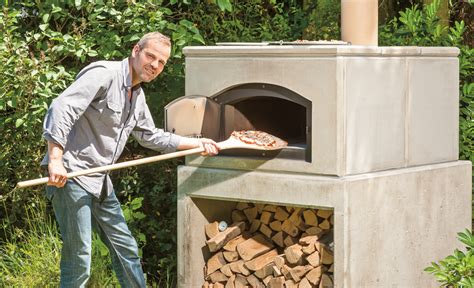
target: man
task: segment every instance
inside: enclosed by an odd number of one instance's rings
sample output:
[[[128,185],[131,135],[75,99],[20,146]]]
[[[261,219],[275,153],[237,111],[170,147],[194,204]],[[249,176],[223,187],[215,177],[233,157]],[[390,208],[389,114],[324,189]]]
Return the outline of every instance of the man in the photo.
[[[46,195],[51,201],[63,240],[60,268],[61,272],[60,287],[84,287],[90,275],[92,226],[94,227],[110,251],[115,272],[122,287],[145,287],[145,281],[139,257],[137,244],[126,225],[120,205],[116,197],[108,174],[99,173],[67,179],[66,173],[111,164],[118,160],[130,133],[144,147],[167,152],[179,149],[203,147],[208,155],[216,155],[219,149],[214,140],[187,138],[156,129],[145,100],[145,96],[140,83],[153,81],[162,71],[171,53],[170,39],[158,32],[153,32],[146,35],[134,46],[130,57],[121,61],[101,61],[93,63],[80,71],[74,83],[52,102],[45,119],[43,136],[48,141],[48,151],[42,162],[42,166],[47,166],[49,177]]]

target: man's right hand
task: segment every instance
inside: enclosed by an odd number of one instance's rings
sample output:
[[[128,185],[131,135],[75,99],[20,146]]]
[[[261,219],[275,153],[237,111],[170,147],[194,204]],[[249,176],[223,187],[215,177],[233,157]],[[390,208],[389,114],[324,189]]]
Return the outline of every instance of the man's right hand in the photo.
[[[60,145],[50,141],[48,141],[48,146],[49,160],[48,167],[49,177],[47,185],[55,186],[59,188],[64,186],[67,180],[67,172],[63,164],[62,159],[63,153],[63,149]]]
[[[49,178],[48,181],[47,185],[55,186],[59,188],[63,187],[65,184],[67,180],[67,172],[62,162],[63,161],[51,161],[48,165]]]

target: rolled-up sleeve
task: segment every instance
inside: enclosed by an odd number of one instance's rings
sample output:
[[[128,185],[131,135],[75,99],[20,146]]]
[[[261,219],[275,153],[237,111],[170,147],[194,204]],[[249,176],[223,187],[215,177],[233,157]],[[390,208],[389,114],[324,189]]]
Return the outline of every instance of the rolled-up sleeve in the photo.
[[[139,143],[143,147],[167,153],[175,151],[179,145],[180,142],[183,137],[172,133],[166,132],[162,129],[156,128],[150,112],[148,107],[145,102],[142,105],[143,110],[140,111],[136,126],[132,132],[132,135]]]
[[[54,142],[60,145],[64,148],[66,146],[68,136],[75,122],[84,112],[92,101],[97,97],[105,93],[110,83],[111,78],[106,71],[105,67],[97,66],[91,69],[86,68],[80,72],[76,80],[58,97],[52,102],[45,117],[43,129],[43,136],[46,140]]]

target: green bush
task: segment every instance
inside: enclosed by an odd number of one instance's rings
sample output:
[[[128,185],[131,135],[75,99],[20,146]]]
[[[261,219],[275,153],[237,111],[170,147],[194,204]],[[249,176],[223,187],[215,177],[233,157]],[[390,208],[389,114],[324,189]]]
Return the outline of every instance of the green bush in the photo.
[[[425,271],[434,275],[438,282],[441,284],[440,287],[469,288],[474,287],[474,236],[470,230],[467,229],[463,232],[458,233],[458,240],[466,245],[466,251],[465,253],[457,249],[453,253],[437,263],[433,262],[431,266],[426,268]]]

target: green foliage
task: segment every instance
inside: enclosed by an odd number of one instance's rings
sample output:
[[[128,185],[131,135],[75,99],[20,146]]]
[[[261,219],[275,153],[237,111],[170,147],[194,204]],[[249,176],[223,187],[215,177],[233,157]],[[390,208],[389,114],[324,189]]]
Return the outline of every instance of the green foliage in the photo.
[[[48,287],[53,283],[59,283],[59,262],[61,242],[58,236],[58,231],[54,223],[51,218],[45,215],[43,209],[33,206],[29,206],[26,210],[25,216],[26,220],[26,226],[22,229],[18,228],[11,230],[7,233],[8,237],[0,248],[0,281],[3,287]]]
[[[26,209],[26,226],[22,228],[16,228],[8,232],[5,240],[0,247],[0,282],[2,287],[55,287],[59,286],[59,267],[61,247],[62,243],[57,225],[50,214],[46,212],[46,207],[33,205]],[[120,286],[112,270],[112,265],[108,250],[96,233],[93,233],[92,254],[91,277],[86,287],[115,287]]]
[[[310,15],[310,17],[305,17],[306,21],[308,21],[303,35],[305,40],[327,40],[340,39],[340,29],[341,7],[341,0],[321,0],[317,1],[310,1],[311,5],[305,9]]]
[[[466,252],[455,249],[454,253],[439,261],[438,263],[432,262],[431,266],[427,267],[424,271],[434,275],[437,280],[441,285],[441,287],[467,288],[474,287],[474,236],[470,230],[467,229],[463,232],[458,233],[458,239],[466,245]]]

